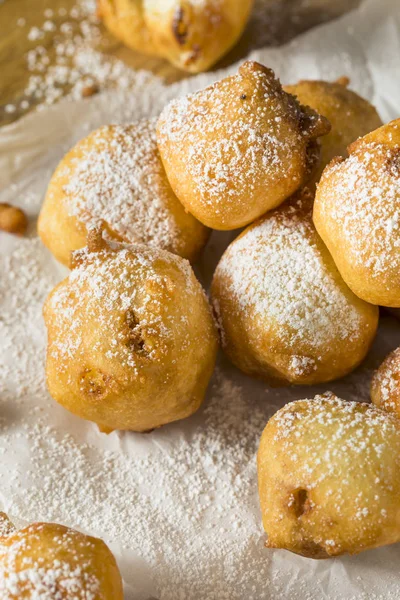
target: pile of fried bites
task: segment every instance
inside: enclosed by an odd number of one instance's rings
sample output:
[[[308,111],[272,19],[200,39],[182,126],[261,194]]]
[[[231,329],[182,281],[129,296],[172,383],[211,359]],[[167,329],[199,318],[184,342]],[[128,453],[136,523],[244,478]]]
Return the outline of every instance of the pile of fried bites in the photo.
[[[172,101],[157,119],[102,127],[78,143],[62,160],[51,179],[39,219],[40,238],[58,260],[71,268],[71,274],[51,292],[43,309],[48,332],[47,381],[51,397],[73,413],[98,424],[101,431],[126,430],[145,432],[193,414],[201,405],[214,368],[219,341],[230,360],[245,373],[273,384],[312,385],[340,378],[355,369],[367,355],[378,326],[379,306],[400,308],[400,119],[383,126],[374,107],[347,87],[349,82],[304,81],[284,88],[269,68],[248,60],[234,74],[201,91]],[[272,417],[263,432],[258,453],[259,495],[269,548],[283,548],[311,558],[327,558],[400,541],[400,385],[400,350],[392,353],[373,376],[372,404],[344,401],[331,393],[287,404]],[[211,306],[190,265],[199,258],[212,230],[231,230],[246,227],[227,248],[216,269],[211,288]],[[103,562],[110,598],[122,598],[119,575],[112,556],[92,538],[81,536],[80,549],[95,544],[86,572],[87,582]],[[4,535],[9,547],[17,546],[17,536],[40,541],[35,527],[57,527],[40,524],[15,533],[4,517]],[[71,543],[76,532],[64,529],[59,534]],[[15,571],[15,551],[7,556]]]
[[[48,331],[47,380],[52,397],[75,414],[97,423],[102,431],[125,430],[145,432],[194,413],[202,402],[215,362],[218,340],[231,361],[244,372],[274,384],[317,384],[342,377],[357,367],[368,352],[378,327],[379,305],[400,308],[400,119],[383,126],[374,107],[349,89],[345,79],[336,82],[304,81],[284,89],[271,70],[248,60],[232,75],[195,94],[173,100],[156,120],[100,128],[78,143],[63,159],[53,174],[39,220],[39,235],[56,258],[72,268],[71,274],[50,293],[43,310]],[[330,394],[288,404],[271,419],[262,436],[258,457],[260,501],[269,545],[317,558],[355,552],[400,540],[397,516],[400,497],[400,427],[396,380],[400,373],[400,359],[396,354],[385,362],[374,379],[372,405],[344,401]],[[227,248],[216,269],[210,291],[214,318],[207,299],[189,264],[200,255],[211,229],[230,230],[246,227]]]

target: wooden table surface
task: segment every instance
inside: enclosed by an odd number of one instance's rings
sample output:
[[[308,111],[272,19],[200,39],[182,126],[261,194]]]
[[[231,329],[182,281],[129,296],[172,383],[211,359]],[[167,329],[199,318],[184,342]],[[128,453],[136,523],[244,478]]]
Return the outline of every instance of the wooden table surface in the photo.
[[[32,74],[27,67],[27,52],[40,44],[45,48],[51,64],[55,56],[54,39],[59,33],[59,28],[62,23],[69,20],[69,11],[76,5],[76,0],[0,0],[0,126],[9,123],[35,108],[38,101],[31,97],[26,97],[25,90],[29,79]],[[256,0],[255,7],[247,27],[239,43],[216,67],[221,67],[247,55],[251,49],[267,45],[275,45],[285,42],[298,33],[318,23],[336,16],[357,5],[360,0],[337,0],[333,3],[329,0]],[[146,57],[123,46],[100,26],[101,35],[100,40],[96,42],[96,48],[107,55],[117,57],[135,69],[144,69],[163,77],[168,82],[173,82],[188,76],[162,60]],[[55,15],[50,18],[56,25],[54,32],[49,31],[40,42],[28,39],[28,33],[35,27],[41,27],[46,19],[45,10],[51,9]],[[67,93],[67,88],[62,93]]]

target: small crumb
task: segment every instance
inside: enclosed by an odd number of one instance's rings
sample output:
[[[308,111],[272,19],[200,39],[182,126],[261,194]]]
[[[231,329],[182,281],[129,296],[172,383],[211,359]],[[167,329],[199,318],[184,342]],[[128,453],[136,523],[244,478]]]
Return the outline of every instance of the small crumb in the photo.
[[[10,233],[18,235],[23,235],[26,231],[28,223],[27,218],[25,214],[20,208],[14,207],[9,204],[4,203],[0,203],[0,230]]]
[[[97,85],[93,84],[91,85],[89,85],[82,88],[81,93],[82,97],[90,97],[98,93],[99,91],[99,89]]]

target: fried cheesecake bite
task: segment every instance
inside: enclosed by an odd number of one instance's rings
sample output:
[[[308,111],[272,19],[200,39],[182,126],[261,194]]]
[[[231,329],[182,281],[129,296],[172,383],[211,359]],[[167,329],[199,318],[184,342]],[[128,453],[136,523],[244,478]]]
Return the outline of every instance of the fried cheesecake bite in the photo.
[[[237,74],[226,78],[197,93],[172,101],[160,115],[157,128],[157,139],[162,160],[172,188],[187,210],[207,226],[221,230],[229,230],[244,226],[281,203],[307,181],[319,158],[318,136],[326,134],[330,127],[328,121],[308,107],[302,107],[295,98],[285,92],[271,70],[255,62],[247,61],[240,68]]]
[[[356,554],[362,551],[400,541],[399,507],[400,503],[400,420],[369,404],[345,401],[329,393],[313,398],[289,403],[277,412],[269,421],[262,435],[258,453],[258,472],[259,494],[264,528],[268,535],[267,547],[285,549],[303,556],[322,559],[347,554]]]
[[[386,358],[374,374],[371,385],[371,398],[373,403],[377,406],[400,417],[400,348],[395,348]]]
[[[314,207],[313,219],[318,232],[328,248],[344,280],[356,295],[369,303],[400,308],[400,118],[355,141],[349,148],[349,158],[334,158],[324,171],[317,189]]]
[[[63,600],[123,600],[123,589],[121,576],[116,562],[111,552],[103,541],[58,524],[46,523],[35,523],[17,531],[12,525],[4,513],[0,513],[0,596],[2,600],[44,599]]]
[[[331,131],[321,138],[321,161],[312,178],[313,183],[319,181],[322,172],[326,165],[336,156],[347,156],[347,147],[358,138],[380,127],[382,122],[374,106],[356,93],[348,89],[349,80],[344,77],[334,82],[303,80],[294,85],[284,86],[285,91],[297,97],[301,104],[309,106],[328,119],[331,124]]]
[[[70,275],[51,292],[44,305],[44,317],[48,332],[48,344],[46,368],[48,389],[54,399],[76,415],[97,423],[102,431],[123,430],[146,431],[189,416],[197,410],[201,404],[214,367],[217,348],[217,336],[208,301],[188,262],[170,253],[136,245],[107,244],[101,236],[101,230],[95,230],[90,237],[88,248],[74,254],[74,267]]]
[[[141,0],[97,0],[98,14],[107,28],[120,40],[129,47],[142,53],[166,59],[180,69],[194,73],[207,70],[236,43],[245,27],[254,0],[204,0],[200,3],[193,0],[153,0],[145,3]]]
[[[87,230],[97,226],[102,222],[106,224],[107,236],[112,239],[129,243],[143,243],[156,248],[165,249],[193,261],[197,258],[208,238],[209,231],[183,208],[170,187],[159,154],[156,141],[154,120],[145,120],[129,125],[112,125],[101,127],[79,142],[61,161],[50,181],[38,223],[38,232],[43,242],[60,262],[69,267],[71,251],[85,247]]]
[[[327,249],[315,230],[312,221],[312,194],[305,188],[289,201],[252,224],[227,248],[216,269],[212,284],[212,302],[219,326],[222,346],[233,363],[247,374],[263,378],[273,384],[313,384],[336,379],[350,372],[363,360],[376,333],[379,313],[377,308],[357,298],[343,281]]]

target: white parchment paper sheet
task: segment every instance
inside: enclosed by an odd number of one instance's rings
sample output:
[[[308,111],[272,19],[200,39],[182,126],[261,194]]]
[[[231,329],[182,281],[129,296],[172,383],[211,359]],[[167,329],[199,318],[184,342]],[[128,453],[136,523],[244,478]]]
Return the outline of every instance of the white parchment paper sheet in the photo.
[[[189,460],[191,446],[202,444],[214,413],[201,410],[195,417],[144,436],[128,433],[99,434],[95,426],[75,418],[51,401],[43,387],[43,367],[45,336],[39,301],[30,303],[22,295],[17,258],[31,294],[37,277],[37,295],[48,290],[67,273],[35,239],[34,224],[50,174],[67,149],[92,129],[109,122],[124,122],[158,114],[168,99],[199,88],[236,69],[234,65],[227,71],[196,76],[167,88],[157,77],[139,78],[135,89],[108,93],[78,102],[65,102],[26,117],[0,131],[0,201],[16,203],[27,211],[33,222],[29,241],[0,234],[1,261],[0,366],[0,507],[21,523],[37,520],[56,520],[105,538],[115,553],[123,573],[127,599],[139,600],[151,597],[162,600],[249,599],[372,599],[400,598],[400,579],[398,573],[400,545],[329,561],[315,562],[280,551],[263,550],[264,534],[260,525],[254,458],[237,473],[252,489],[241,495],[240,480],[235,486],[234,521],[242,526],[235,530],[228,515],[218,514],[218,506],[229,506],[217,490],[211,490],[210,506],[192,544],[198,555],[197,565],[188,553],[188,539],[179,543],[179,520],[195,515],[198,509],[195,496],[185,508],[185,515],[174,519],[174,510],[180,510],[179,497],[167,507],[171,514],[161,530],[156,525],[157,507],[170,496],[162,475],[166,460]],[[374,102],[385,122],[400,115],[400,3],[396,0],[367,0],[357,10],[336,21],[313,29],[284,47],[259,50],[250,56],[273,68],[285,84],[303,78],[334,79],[345,74],[351,78],[351,87]],[[143,513],[143,522],[129,523],[129,530],[110,527],[113,513],[122,527],[129,522],[129,507],[137,501],[132,496],[122,497],[125,487],[108,494],[109,512],[89,522],[84,495],[76,497],[76,510],[71,512],[72,501],[49,493],[49,502],[39,494],[47,463],[54,470],[55,457],[64,443],[71,470],[79,467],[82,477],[91,477],[90,460],[95,465],[107,455],[116,470],[121,457],[133,466],[130,476],[140,482],[144,465],[154,470],[154,482],[159,475],[159,485],[147,493],[154,510]],[[241,397],[239,412],[232,417],[232,430],[240,433],[240,421],[257,413],[261,425],[284,402],[323,391],[327,388],[273,390],[240,374],[221,358],[218,378],[240,385],[229,393]],[[328,387],[343,397],[367,400],[370,371],[390,349],[400,344],[400,324],[384,314],[376,343],[366,362],[355,374]],[[214,234],[197,271],[206,286],[220,255],[234,233]],[[34,278],[23,272],[23,255],[32,256],[32,247],[36,255]],[[61,479],[74,480],[60,459],[60,484],[65,495],[67,487]],[[35,435],[45,436],[46,426],[53,446],[44,448],[48,440],[35,441]],[[160,549],[156,559],[144,546],[157,543]],[[85,465],[78,461],[80,444],[85,448]],[[207,525],[217,525],[220,536],[211,535]],[[261,435],[256,425],[244,435]],[[214,554],[211,547],[219,539],[221,550]],[[219,401],[229,402],[228,392]],[[213,564],[208,564],[214,555],[219,559]],[[94,496],[93,510],[99,510]],[[87,494],[96,488],[90,483]],[[103,478],[112,477],[112,469]],[[140,513],[132,511],[132,520]],[[98,481],[99,490],[106,484]]]

